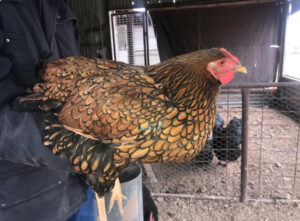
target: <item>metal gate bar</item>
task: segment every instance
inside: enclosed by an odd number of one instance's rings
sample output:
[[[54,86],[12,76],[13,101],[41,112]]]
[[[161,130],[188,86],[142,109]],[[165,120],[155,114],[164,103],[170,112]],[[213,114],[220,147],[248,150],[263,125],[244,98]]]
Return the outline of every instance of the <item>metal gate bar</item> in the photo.
[[[204,196],[188,194],[181,194],[163,193],[152,193],[150,194],[154,197],[163,197],[180,198],[189,199],[208,200],[220,200],[237,201],[237,203],[240,199],[238,197],[234,197],[216,196]],[[255,202],[272,203],[276,202],[281,203],[300,203],[300,200],[295,200],[277,199],[273,199],[261,198],[257,199],[249,198],[248,197],[247,202]]]
[[[241,194],[240,201],[244,203],[247,201],[247,192],[248,164],[248,126],[249,106],[249,89],[247,88],[243,88],[242,91],[242,143],[241,168]]]

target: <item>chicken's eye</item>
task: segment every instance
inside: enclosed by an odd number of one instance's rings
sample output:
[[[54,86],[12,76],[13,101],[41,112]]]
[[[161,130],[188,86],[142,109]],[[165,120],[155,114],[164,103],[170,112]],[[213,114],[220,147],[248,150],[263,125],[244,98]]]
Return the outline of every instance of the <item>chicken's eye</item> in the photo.
[[[221,61],[220,63],[221,65],[225,64],[225,61]]]

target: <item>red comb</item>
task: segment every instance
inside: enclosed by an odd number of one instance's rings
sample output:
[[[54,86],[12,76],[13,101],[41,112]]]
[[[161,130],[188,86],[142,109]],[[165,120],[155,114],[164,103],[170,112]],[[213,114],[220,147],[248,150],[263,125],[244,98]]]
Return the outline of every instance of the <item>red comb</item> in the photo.
[[[234,56],[228,51],[224,48],[220,48],[221,53],[226,57],[227,57],[233,60],[234,62],[239,64],[240,62],[238,58]]]

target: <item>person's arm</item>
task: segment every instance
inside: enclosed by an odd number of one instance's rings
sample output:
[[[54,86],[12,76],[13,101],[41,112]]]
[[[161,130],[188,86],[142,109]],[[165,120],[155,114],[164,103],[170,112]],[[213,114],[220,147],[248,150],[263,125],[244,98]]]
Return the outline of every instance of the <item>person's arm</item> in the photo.
[[[42,143],[42,113],[36,112],[20,112],[12,111],[9,102],[15,97],[23,94],[24,89],[15,85],[10,75],[11,63],[6,57],[0,55],[0,130],[0,158],[6,160],[17,163],[38,167],[47,167],[54,170],[74,172],[74,171],[67,159],[55,155],[46,147]]]

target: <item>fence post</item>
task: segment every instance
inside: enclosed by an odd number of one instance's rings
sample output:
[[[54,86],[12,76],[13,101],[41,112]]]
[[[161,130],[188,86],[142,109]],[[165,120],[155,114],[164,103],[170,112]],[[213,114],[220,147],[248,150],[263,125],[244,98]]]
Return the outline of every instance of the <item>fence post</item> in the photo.
[[[149,32],[148,25],[148,12],[149,11],[145,10],[144,15],[143,33],[144,41],[144,62],[145,66],[149,66],[149,60],[150,62],[149,55],[150,57],[149,48],[149,35],[148,30]]]
[[[247,88],[243,88],[242,91],[242,148],[241,169],[241,190],[240,201],[244,203],[245,202],[247,201],[247,190],[248,170],[248,129],[249,99],[249,89]]]

